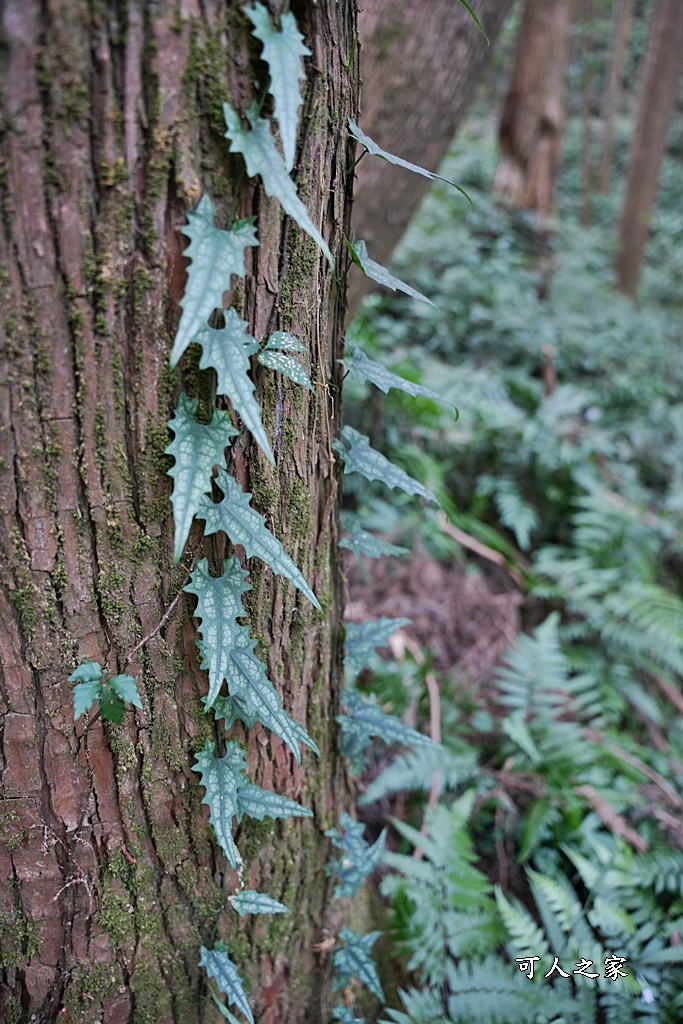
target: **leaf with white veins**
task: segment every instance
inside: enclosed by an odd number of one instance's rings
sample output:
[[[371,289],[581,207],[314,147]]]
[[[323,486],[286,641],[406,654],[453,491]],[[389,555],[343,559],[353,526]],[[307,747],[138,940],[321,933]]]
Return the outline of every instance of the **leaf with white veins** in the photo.
[[[303,43],[303,37],[297,28],[294,16],[290,12],[280,13],[280,31],[276,31],[272,26],[267,8],[258,2],[252,9],[247,8],[245,12],[254,26],[253,35],[263,43],[263,59],[268,63],[270,75],[270,92],[274,99],[275,115],[279,123],[286,168],[290,172],[294,163],[298,122],[298,112],[302,102],[298,82],[306,77],[302,67],[301,57],[310,55],[311,51]]]
[[[203,946],[200,950],[200,966],[204,967],[208,976],[216,981],[218,987],[227,997],[229,1004],[234,1005],[244,1014],[250,1024],[254,1024],[254,1018],[247,999],[237,967],[228,957],[228,946],[219,940],[215,943],[214,948],[210,950]]]
[[[183,393],[180,397],[173,417],[167,424],[176,437],[165,450],[165,454],[173,455],[176,463],[166,472],[173,478],[174,486],[171,501],[173,506],[175,530],[174,549],[174,562],[177,563],[181,556],[202,495],[211,488],[212,466],[225,463],[224,449],[230,444],[230,439],[240,432],[233,427],[228,412],[214,409],[210,424],[200,424],[195,417],[199,399],[191,399]]]
[[[275,143],[269,123],[257,116],[255,104],[246,114],[252,130],[247,133],[242,129],[238,115],[227,102],[223,106],[227,129],[226,136],[231,141],[231,151],[243,154],[249,177],[260,175],[267,195],[276,197],[287,214],[293,218],[302,230],[309,234],[317,243],[333,268],[334,264],[329,247],[311,219],[305,206],[298,196],[295,184],[289,176],[286,165]]]
[[[349,426],[345,426],[342,431],[342,437],[350,447],[346,448],[338,441],[332,441],[332,447],[342,458],[345,464],[344,473],[358,472],[368,480],[379,480],[390,488],[399,488],[410,494],[417,494],[434,503],[439,504],[433,493],[394,464],[378,451],[370,446],[369,439]]]
[[[226,755],[222,758],[215,758],[214,753],[215,744],[207,739],[204,748],[196,756],[196,762],[192,770],[201,774],[201,784],[205,787],[206,793],[201,802],[208,804],[210,811],[209,820],[213,827],[219,843],[234,869],[243,862],[234,842],[232,831],[232,818],[237,816],[241,817],[237,795],[238,787],[244,783],[246,764],[242,748],[234,741],[228,742]]]
[[[399,389],[414,397],[419,395],[451,405],[448,401],[426,387],[411,381],[386,369],[383,365],[368,358],[359,346],[351,345],[349,357],[339,360],[355,379],[362,381],[369,381],[385,393],[392,388]]]
[[[264,893],[253,890],[243,890],[238,893],[228,897],[228,901],[240,915],[261,913],[272,914],[291,913],[290,909],[283,904]]]
[[[219,470],[217,482],[225,497],[216,504],[204,495],[197,517],[206,521],[205,536],[223,530],[234,544],[244,545],[247,557],[257,556],[267,563],[276,574],[284,575],[322,612],[321,606],[302,574],[275,536],[265,527],[265,518],[250,505],[251,493],[243,491],[238,482],[224,470]]]
[[[204,195],[193,213],[187,213],[189,224],[179,229],[192,240],[183,255],[192,261],[188,269],[188,278],[184,294],[180,304],[183,311],[179,323],[170,358],[171,368],[175,367],[183,353],[198,331],[205,326],[212,312],[223,307],[223,293],[230,288],[231,275],[245,276],[244,251],[246,246],[258,246],[254,225],[248,222],[242,222],[227,230],[217,229],[214,224],[215,207],[208,195]]]

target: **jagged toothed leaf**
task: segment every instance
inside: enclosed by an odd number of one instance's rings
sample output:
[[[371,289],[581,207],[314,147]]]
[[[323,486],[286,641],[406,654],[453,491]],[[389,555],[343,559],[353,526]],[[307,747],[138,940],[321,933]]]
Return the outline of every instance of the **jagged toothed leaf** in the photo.
[[[204,495],[197,517],[206,521],[205,532],[207,536],[222,530],[234,545],[242,544],[248,557],[257,556],[269,565],[275,573],[286,577],[321,611],[321,606],[301,573],[275,536],[265,527],[265,518],[250,505],[251,493],[243,491],[238,482],[224,470],[219,470],[217,484],[224,494],[223,500],[215,503]]]
[[[228,947],[219,940],[211,950],[201,946],[199,965],[204,968],[208,976],[215,981],[220,991],[226,995],[229,1004],[236,1006],[251,1024],[255,1022],[236,966],[228,957]]]
[[[214,368],[217,375],[217,394],[226,395],[270,462],[274,465],[274,457],[262,422],[260,406],[254,397],[255,386],[249,376],[250,356],[258,350],[258,344],[248,332],[248,326],[231,307],[225,314],[225,326],[218,330],[205,325],[197,334],[194,340],[201,345],[203,351],[199,364],[199,369]]]
[[[184,587],[185,591],[195,595],[198,600],[195,616],[200,620],[199,631],[202,635],[201,651],[203,658],[202,667],[207,669],[209,677],[209,691],[206,703],[206,711],[212,707],[219,693],[223,680],[227,675],[229,658],[238,630],[247,627],[239,627],[236,620],[245,615],[241,595],[252,588],[245,581],[248,574],[242,569],[236,556],[232,555],[224,564],[224,574],[219,577],[211,576],[207,560],[203,559],[198,562],[191,576],[191,582]]]
[[[357,141],[361,143],[369,154],[381,158],[394,165],[399,166],[432,180],[441,180],[455,188],[473,205],[471,200],[465,190],[453,182],[437,174],[385,151],[363,132],[352,118],[348,118],[351,133]]]
[[[440,504],[433,493],[394,464],[378,451],[370,446],[368,438],[349,426],[345,426],[342,431],[342,437],[350,447],[346,448],[338,441],[332,441],[332,447],[344,460],[344,473],[358,472],[368,480],[379,480],[390,488],[399,488],[409,494],[417,494],[432,502]]]
[[[107,683],[116,694],[122,699],[134,705],[139,708],[143,708],[136,682],[132,676],[125,674],[108,677]]]
[[[394,291],[400,291],[414,298],[425,302],[437,308],[435,304],[427,297],[390,273],[386,268],[369,257],[365,242],[355,238],[353,242],[345,240],[347,245],[355,257],[354,261],[367,277]]]
[[[376,648],[387,646],[388,638],[401,628],[412,623],[409,618],[399,618],[381,617],[377,619],[368,619],[360,623],[345,622],[345,650],[344,665],[356,674],[373,662]]]
[[[305,78],[301,58],[310,55],[311,51],[303,44],[303,37],[297,28],[294,16],[290,12],[280,13],[280,32],[273,28],[267,8],[259,3],[252,9],[247,8],[245,12],[254,26],[253,35],[263,43],[262,57],[268,63],[270,75],[270,92],[274,100],[274,112],[279,124],[287,172],[291,170],[294,164],[299,108],[302,102],[298,83]]]
[[[366,699],[354,692],[346,690],[342,692],[342,704],[348,708],[348,713],[336,716],[336,721],[340,724],[342,731],[342,753],[350,760],[349,771],[353,774],[359,774],[366,765],[366,759],[362,753],[372,739],[380,739],[386,743],[396,742],[408,746],[432,745],[433,740],[409,726],[396,717],[386,713],[371,699]]]
[[[174,481],[171,502],[173,506],[175,532],[174,547],[174,563],[180,559],[202,494],[210,490],[213,465],[225,463],[224,450],[230,442],[230,438],[240,433],[233,426],[228,412],[215,409],[209,424],[200,424],[195,417],[198,401],[182,393],[172,419],[167,424],[175,436],[164,452],[175,458],[175,464],[167,471]]]
[[[242,860],[232,835],[232,820],[240,812],[237,795],[238,788],[246,782],[245,770],[246,764],[242,748],[234,741],[228,742],[226,755],[222,758],[215,758],[214,753],[215,744],[207,739],[204,748],[196,756],[196,762],[192,769],[201,775],[201,782],[207,792],[201,801],[209,806],[210,814],[209,820],[213,827],[220,845],[234,870]]]
[[[251,782],[239,788],[238,798],[240,811],[239,820],[242,814],[261,820],[266,817],[287,819],[293,817],[313,817],[313,812],[299,803],[274,792],[260,787]]]
[[[194,213],[187,213],[189,224],[179,229],[190,239],[190,244],[182,254],[191,260],[185,292],[180,302],[182,311],[170,358],[170,366],[174,367],[197,332],[205,326],[212,312],[223,307],[223,293],[230,288],[231,275],[245,276],[244,251],[247,246],[258,246],[254,225],[248,222],[242,222],[227,230],[217,229],[214,224],[216,208],[208,195],[203,195]]]
[[[382,365],[368,358],[359,346],[350,345],[350,357],[339,360],[353,377],[361,381],[369,381],[385,393],[392,388],[400,389],[414,397],[419,395],[451,405],[448,401],[429,389],[406,379],[388,370]]]
[[[248,914],[287,914],[291,912],[289,908],[266,894],[251,890],[243,890],[232,896],[228,897],[228,901],[241,916]]]
[[[383,1002],[385,1001],[383,991],[377,973],[375,965],[370,955],[370,949],[382,932],[375,931],[362,936],[349,928],[345,927],[340,930],[339,939],[346,944],[336,949],[333,955],[333,965],[335,978],[333,987],[335,991],[345,988],[350,982],[352,978],[357,978],[373,994]]]
[[[232,695],[228,697],[218,697],[213,708],[216,719],[225,718],[225,730],[229,730],[236,720],[240,720],[250,729],[254,727],[256,721],[260,721],[264,724],[257,711],[253,709],[253,705],[239,697]],[[302,726],[288,715],[283,709],[279,707],[279,715],[286,719],[288,730],[298,742],[307,746],[319,757],[321,752],[318,747]],[[288,742],[284,734],[271,726],[267,726]],[[299,750],[289,743],[296,757]],[[272,688],[271,682],[267,680],[268,686]]]
[[[330,858],[325,866],[326,874],[337,874],[341,883],[335,886],[334,895],[335,899],[354,895],[363,881],[376,867],[384,849],[387,831],[385,828],[371,847],[364,838],[365,828],[363,824],[355,820],[347,813],[343,812],[340,817],[340,832],[336,827],[326,830],[325,835],[330,837],[334,845],[344,852],[340,858]]]
[[[301,353],[305,352],[306,348],[300,340],[287,331],[277,331],[272,334],[265,346],[266,350],[274,349],[284,351],[293,351]]]
[[[294,219],[301,229],[315,240],[333,267],[334,263],[329,247],[311,219],[306,208],[297,195],[296,187],[289,175],[283,159],[276,146],[269,123],[257,116],[255,104],[246,114],[252,131],[245,132],[241,126],[239,116],[227,102],[223,106],[227,129],[226,136],[231,141],[231,151],[243,154],[249,177],[260,175],[267,195],[276,197],[286,213]]]
[[[384,555],[391,555],[398,556],[408,553],[408,549],[386,542],[363,528],[360,518],[352,513],[342,513],[342,526],[349,534],[339,541],[339,546],[348,549],[355,555],[364,555],[374,558],[378,558]]]
[[[260,364],[280,373],[314,392],[314,389],[308,376],[297,359],[280,351],[270,351],[261,351],[257,357]]]

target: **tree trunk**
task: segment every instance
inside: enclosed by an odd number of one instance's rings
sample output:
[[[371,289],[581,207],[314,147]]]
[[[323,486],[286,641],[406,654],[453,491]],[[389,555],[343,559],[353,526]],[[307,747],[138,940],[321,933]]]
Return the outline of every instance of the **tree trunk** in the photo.
[[[613,10],[610,51],[602,106],[603,130],[599,177],[599,189],[602,194],[608,194],[610,190],[614,132],[614,126],[621,95],[621,85],[623,70],[633,20],[634,0],[613,0]]]
[[[615,262],[616,288],[632,297],[636,296],[656,196],[659,171],[665,150],[668,132],[675,104],[677,86],[683,60],[683,5],[677,0],[657,0],[649,33],[639,91],[636,119],[629,157],[626,190],[621,213],[617,256]]]
[[[339,420],[336,361],[331,270],[309,238],[284,221],[278,204],[241,173],[241,158],[230,155],[220,107],[226,98],[243,112],[252,100],[254,78],[266,79],[243,9],[217,0],[86,4],[73,0],[5,0],[0,68],[0,285],[4,326],[0,326],[0,711],[2,715],[0,842],[0,1019],[39,1024],[187,1024],[200,1019],[199,945],[225,938],[262,1024],[328,1021],[329,970],[312,950],[330,920],[331,883],[322,870],[329,843],[324,836],[346,795],[335,740],[343,592],[336,554],[338,473],[330,446]],[[284,705],[321,747],[319,763],[308,750],[299,769],[283,742],[258,726],[247,745],[251,778],[313,808],[316,820],[245,822],[237,833],[247,883],[291,906],[290,916],[240,918],[220,906],[237,882],[213,840],[192,755],[214,731],[199,699],[208,690],[195,650],[194,598],[183,596],[159,631],[161,617],[188,580],[189,555],[174,568],[167,425],[181,386],[168,361],[186,275],[179,228],[204,191],[216,199],[222,225],[236,193],[239,216],[256,215],[260,246],[246,251],[248,281],[235,287],[236,302],[257,337],[280,327],[299,335],[310,352],[315,395],[264,369],[258,379],[264,422],[278,459],[274,471],[244,434],[234,446],[237,475],[303,572],[326,610],[322,616],[284,580],[252,559],[248,616]],[[355,3],[296,4],[298,21],[310,47],[296,180],[311,215],[336,254],[349,230],[350,192],[346,115],[356,116],[357,85],[347,71],[355,35]],[[90,714],[74,723],[69,673],[87,657],[136,678],[144,706],[115,725]],[[184,387],[206,404],[213,371],[198,372],[190,350],[184,361]],[[213,537],[203,547],[216,564],[222,554]],[[209,1001],[203,1020],[219,1019]]]
[[[364,0],[359,17],[362,77],[362,129],[382,148],[435,172],[468,108],[491,56],[512,0],[480,0],[472,5],[490,40],[488,45],[467,11],[455,0],[432,0],[418,9],[411,0]],[[365,241],[371,258],[381,263],[386,263],[430,186],[429,180],[368,156],[358,166],[354,195],[353,226],[357,236]],[[349,295],[350,314],[354,314],[373,283],[352,268]]]
[[[504,104],[499,131],[501,158],[494,177],[493,189],[513,205],[534,211],[541,215],[550,215],[560,163],[560,154],[564,120],[564,78],[568,53],[571,0],[526,0],[522,21],[520,25],[512,75]]]

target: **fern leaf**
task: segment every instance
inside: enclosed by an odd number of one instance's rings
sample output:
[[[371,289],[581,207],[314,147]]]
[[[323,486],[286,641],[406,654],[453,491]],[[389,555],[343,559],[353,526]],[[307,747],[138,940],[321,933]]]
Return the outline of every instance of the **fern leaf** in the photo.
[[[187,213],[189,224],[179,229],[192,240],[183,255],[192,261],[188,269],[188,279],[183,297],[180,301],[182,311],[170,358],[171,368],[175,367],[188,345],[202,328],[206,326],[209,317],[215,309],[223,308],[223,293],[230,288],[231,275],[244,276],[244,251],[247,246],[258,246],[255,229],[250,222],[242,222],[229,230],[217,229],[214,224],[215,207],[208,195],[203,195],[194,213]]]
[[[228,897],[228,901],[241,916],[248,914],[290,914],[290,909],[283,904],[267,895],[253,890],[242,890],[236,894]]]
[[[311,392],[315,393],[315,390],[307,374],[299,362],[295,358],[280,351],[268,351],[264,350],[258,354],[258,362],[262,365],[268,368],[281,373],[285,376],[297,383],[308,388]]]
[[[258,117],[255,105],[246,113],[252,131],[245,132],[241,126],[239,116],[227,102],[223,106],[227,130],[225,134],[231,143],[231,151],[243,154],[249,177],[260,175],[266,194],[277,198],[285,212],[294,219],[301,229],[313,238],[334,268],[334,263],[329,247],[311,219],[304,205],[297,195],[296,187],[289,175],[284,161],[277,148],[268,122]]]
[[[538,955],[542,957],[547,955],[549,947],[542,928],[538,926],[524,906],[516,900],[514,904],[506,898],[499,886],[495,886],[496,901],[504,924],[516,951],[523,955]]]
[[[358,624],[350,622],[345,623],[345,653],[344,664],[356,675],[365,667],[371,665],[374,658],[375,648],[387,646],[388,637],[404,626],[411,624],[411,620],[406,618],[396,618],[382,617],[378,619],[370,619]]]
[[[370,258],[368,254],[365,242],[354,238],[353,242],[345,241],[352,255],[353,262],[358,266],[367,277],[395,292],[400,291],[416,299],[426,302],[434,308],[438,308],[430,299],[393,275],[383,266]]]
[[[211,950],[201,946],[199,966],[204,967],[208,976],[214,979],[220,991],[226,995],[229,1004],[237,1007],[244,1015],[250,1024],[254,1024],[254,1020],[240,976],[234,963],[228,957],[228,947],[219,940]]]
[[[358,472],[370,481],[379,480],[391,489],[399,488],[409,494],[417,494],[434,503],[439,504],[435,496],[425,487],[394,464],[378,451],[370,446],[369,439],[349,426],[345,426],[342,431],[342,438],[349,445],[348,449],[339,441],[332,442],[332,446],[344,461],[344,473]]]
[[[226,395],[270,462],[275,466],[274,457],[262,421],[260,408],[253,395],[255,387],[249,375],[250,356],[258,350],[258,344],[248,332],[248,326],[231,307],[225,314],[225,326],[218,330],[205,325],[195,336],[195,341],[201,345],[203,351],[199,364],[200,369],[214,368],[217,376],[217,394]]]
[[[168,471],[174,482],[171,502],[173,506],[175,531],[174,548],[174,563],[178,562],[182,554],[194,516],[199,506],[202,494],[210,489],[213,464],[223,465],[225,461],[224,449],[230,444],[230,439],[240,432],[231,425],[229,413],[214,409],[210,424],[200,424],[195,417],[199,399],[190,399],[183,392],[180,396],[173,418],[167,424],[176,437],[165,450],[165,454],[173,455],[175,463]]]
[[[374,778],[358,801],[362,805],[375,802],[390,794],[401,792],[428,791],[431,787],[436,773],[438,775],[441,787],[445,789],[455,789],[480,773],[475,753],[471,752],[459,755],[452,754],[447,748],[435,744],[407,751],[399,755],[378,775]]]
[[[346,946],[336,948],[332,959],[335,976],[333,989],[337,991],[346,987],[350,982],[352,978],[356,978],[373,994],[381,1001],[385,1002],[383,991],[377,973],[375,966],[370,956],[370,950],[374,943],[381,934],[378,930],[362,936],[348,927],[343,927],[339,934],[339,938]]]
[[[257,2],[253,9],[246,8],[246,13],[254,26],[253,33],[263,44],[262,58],[268,63],[270,75],[270,92],[273,97],[275,113],[280,129],[286,169],[290,172],[294,164],[299,108],[302,102],[298,83],[306,77],[302,67],[301,58],[310,55],[311,51],[303,44],[303,37],[298,30],[293,14],[286,12],[280,14],[280,31],[276,31],[273,27],[266,7]]]
[[[286,553],[282,545],[265,526],[265,518],[250,506],[251,493],[243,491],[237,481],[224,470],[220,470],[217,483],[225,496],[216,504],[204,495],[197,517],[206,521],[205,532],[207,536],[221,530],[226,533],[234,545],[242,544],[248,557],[257,556],[269,565],[275,573],[286,577],[321,611],[321,606],[299,570]]]

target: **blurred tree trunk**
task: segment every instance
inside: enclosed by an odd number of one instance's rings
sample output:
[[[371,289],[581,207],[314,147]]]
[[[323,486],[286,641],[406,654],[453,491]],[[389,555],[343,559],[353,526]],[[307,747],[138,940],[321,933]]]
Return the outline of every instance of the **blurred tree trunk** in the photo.
[[[17,1024],[189,1024],[200,1019],[199,947],[222,935],[246,983],[260,1024],[328,1024],[329,970],[312,950],[330,920],[331,883],[321,869],[330,844],[324,836],[346,794],[337,759],[336,724],[342,584],[336,553],[337,474],[330,444],[337,430],[338,404],[322,386],[314,394],[264,370],[258,385],[279,468],[271,468],[244,435],[233,448],[236,471],[327,609],[321,616],[283,578],[252,561],[248,613],[286,707],[308,730],[322,751],[319,764],[307,750],[300,769],[282,742],[264,729],[249,733],[248,760],[253,780],[313,807],[316,821],[246,822],[237,833],[247,883],[289,904],[290,916],[242,919],[220,906],[237,882],[212,838],[192,755],[215,730],[199,701],[208,684],[198,666],[192,617],[195,601],[182,595],[190,557],[173,567],[167,422],[177,401],[180,374],[168,370],[168,359],[186,275],[179,228],[204,191],[216,199],[223,224],[240,181],[237,213],[256,216],[260,246],[246,251],[248,283],[238,303],[258,338],[275,325],[299,333],[311,355],[313,380],[336,379],[331,320],[332,271],[307,235],[284,226],[280,206],[241,174],[241,159],[230,155],[220,106],[227,97],[243,111],[252,99],[255,47],[241,9],[222,0],[184,0],[182,5],[131,0],[125,5],[59,0],[4,0],[0,70],[0,689],[0,1019]],[[357,85],[347,71],[355,33],[355,2],[296,5],[312,56],[307,62],[298,183],[314,220],[337,253],[349,231],[351,147],[344,118],[356,115]],[[116,725],[88,715],[74,723],[69,673],[86,657],[136,677],[144,706]],[[187,352],[184,387],[205,402],[212,383]],[[181,598],[161,630],[158,623],[177,595]],[[218,550],[211,537],[205,552],[215,561]],[[205,1022],[219,1019],[209,1002]]]
[[[433,0],[416,8],[412,0],[364,0],[359,16],[362,78],[362,129],[382,148],[435,172],[449,146],[489,62],[512,0],[476,0],[471,4],[491,40],[489,45],[466,10],[457,0]],[[379,263],[386,263],[431,184],[429,180],[367,156],[357,167],[352,226],[358,236],[366,242],[370,256]],[[356,311],[364,295],[375,285],[352,269],[349,291],[350,315]]]
[[[610,192],[614,134],[614,128],[622,91],[622,77],[633,20],[634,6],[633,0],[613,0],[612,28],[610,38],[610,50],[602,106],[603,130],[599,177],[599,191],[603,194]]]
[[[571,0],[526,0],[523,17],[520,25],[512,75],[502,112],[499,133],[501,155],[493,183],[494,190],[514,205],[546,215],[551,212],[560,162],[561,141],[564,123],[564,80],[569,48]]]
[[[658,178],[676,98],[677,86],[683,62],[683,4],[678,0],[657,0],[652,16],[639,90],[636,119],[629,156],[626,190],[621,211],[617,254],[615,262],[616,288],[632,297],[636,297],[656,197]]]

